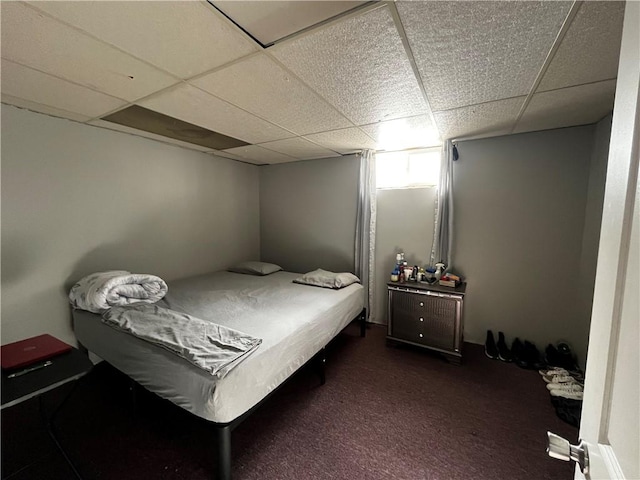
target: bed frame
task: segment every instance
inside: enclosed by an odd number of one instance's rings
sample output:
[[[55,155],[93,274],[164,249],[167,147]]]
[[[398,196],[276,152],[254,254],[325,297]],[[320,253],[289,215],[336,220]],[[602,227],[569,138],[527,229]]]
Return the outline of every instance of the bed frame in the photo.
[[[216,449],[215,455],[216,463],[216,480],[231,480],[231,432],[284,385],[287,381],[285,381],[272,391],[257,404],[249,410],[229,423],[223,423],[209,422],[214,428],[215,433]],[[320,378],[321,385],[325,385],[325,367],[326,363],[325,348],[322,348],[318,353],[296,371],[310,363],[314,363]],[[364,308],[353,321],[358,321],[360,325],[360,336],[365,338],[366,330],[366,308]]]
[[[208,424],[213,426],[215,437],[215,474],[214,478],[217,480],[231,480],[231,432],[263,404],[289,380],[287,379],[272,391],[259,402],[246,412],[232,421],[227,423],[220,423],[207,421]],[[320,379],[321,385],[325,384],[325,374],[326,356],[325,348],[323,348],[307,362],[296,370],[296,372],[310,363],[314,364]],[[367,325],[366,318],[366,307],[362,310],[351,323],[358,320],[360,327],[360,336],[365,337]],[[132,378],[132,399],[133,407],[135,410],[137,403],[135,391],[139,385]],[[88,355],[88,349],[80,344],[79,349]],[[289,379],[294,375],[292,374]]]

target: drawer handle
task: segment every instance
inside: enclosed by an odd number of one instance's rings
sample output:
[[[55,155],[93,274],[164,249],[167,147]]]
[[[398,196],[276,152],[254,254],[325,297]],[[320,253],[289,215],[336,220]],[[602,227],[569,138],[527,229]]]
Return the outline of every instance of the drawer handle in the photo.
[[[420,302],[419,304],[421,308],[422,307],[424,306],[424,302]]]
[[[421,316],[419,319],[420,322],[423,322],[424,320],[423,316],[422,318]]]
[[[419,335],[420,338],[423,338],[423,334],[421,332]]]

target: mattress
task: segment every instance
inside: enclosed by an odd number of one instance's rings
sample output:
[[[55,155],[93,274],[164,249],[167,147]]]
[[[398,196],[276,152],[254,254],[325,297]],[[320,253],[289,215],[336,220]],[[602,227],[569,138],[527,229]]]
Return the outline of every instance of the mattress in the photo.
[[[213,422],[228,423],[245,413],[277,387],[321,349],[361,312],[364,300],[363,288],[359,283],[337,290],[291,283],[299,274],[280,271],[264,277],[227,272],[215,272],[210,274],[170,282],[168,294],[158,305],[223,325],[262,339],[260,346],[222,379],[216,378],[169,351],[104,324],[99,315],[80,310],[73,310],[75,334],[78,340],[88,349],[151,391],[198,416]]]

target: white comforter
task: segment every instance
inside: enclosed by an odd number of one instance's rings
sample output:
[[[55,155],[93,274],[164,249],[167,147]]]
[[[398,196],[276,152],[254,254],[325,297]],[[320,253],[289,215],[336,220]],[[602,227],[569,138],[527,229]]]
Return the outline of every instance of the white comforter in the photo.
[[[154,303],[160,300],[166,295],[168,288],[165,282],[159,277],[148,274],[136,274],[126,271],[108,271],[95,273],[85,277],[73,286],[69,294],[69,300],[74,308],[89,311],[95,313],[101,313],[113,307],[124,306],[139,302]]]

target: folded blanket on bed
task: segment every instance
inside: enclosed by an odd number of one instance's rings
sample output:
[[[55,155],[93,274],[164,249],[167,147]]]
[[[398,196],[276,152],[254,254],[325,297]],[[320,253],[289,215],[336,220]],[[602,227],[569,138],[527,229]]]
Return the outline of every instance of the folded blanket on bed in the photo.
[[[261,344],[262,340],[232,329],[182,313],[155,305],[138,304],[127,307],[115,307],[103,313],[103,322],[113,327],[160,346],[178,355],[198,367],[218,377],[222,378]]]
[[[85,277],[73,286],[69,294],[70,302],[74,308],[85,310],[95,313],[100,313],[112,307],[129,305],[138,302],[155,303],[164,297],[168,290],[166,283],[159,277],[148,274],[134,274],[127,271],[109,271],[95,273]]]

